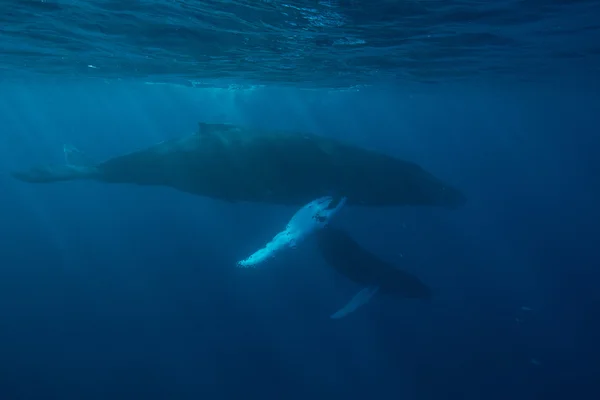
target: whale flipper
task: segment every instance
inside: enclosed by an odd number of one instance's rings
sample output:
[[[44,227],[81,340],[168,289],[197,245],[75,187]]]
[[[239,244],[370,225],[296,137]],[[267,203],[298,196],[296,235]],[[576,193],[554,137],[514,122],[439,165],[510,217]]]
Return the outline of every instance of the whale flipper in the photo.
[[[273,257],[282,250],[286,248],[294,248],[309,235],[314,232],[325,227],[331,219],[344,205],[346,201],[345,197],[340,200],[327,196],[315,200],[309,203],[296,212],[287,225],[285,230],[279,233],[264,247],[254,253],[244,260],[237,263],[238,267],[246,268],[255,266]],[[335,203],[335,207],[331,206]]]
[[[69,144],[63,144],[63,151],[65,156],[65,160],[66,164],[70,166],[85,167],[91,167],[97,164],[96,162],[84,153],[75,147]]]
[[[342,308],[330,316],[330,318],[335,319],[339,319],[355,311],[361,306],[367,304],[372,297],[376,294],[379,289],[379,286],[367,286],[360,291]]]

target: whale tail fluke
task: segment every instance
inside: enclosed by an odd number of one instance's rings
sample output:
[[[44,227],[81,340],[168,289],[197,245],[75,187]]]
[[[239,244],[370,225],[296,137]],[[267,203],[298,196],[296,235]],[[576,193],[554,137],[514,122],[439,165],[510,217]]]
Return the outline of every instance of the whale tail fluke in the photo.
[[[32,183],[45,183],[63,181],[82,179],[94,179],[97,175],[96,169],[92,167],[80,167],[69,165],[48,165],[46,166],[39,166],[23,171],[17,171],[10,173],[13,177],[21,181]]]
[[[351,313],[355,311],[360,307],[368,303],[373,296],[378,292],[379,286],[374,285],[366,287],[357,293],[346,305],[336,312],[329,317],[335,319],[339,319],[346,316]]]
[[[83,179],[93,179],[98,176],[98,172],[93,161],[83,153],[71,145],[64,145],[63,148],[66,164],[64,165],[47,165],[39,166],[23,171],[17,171],[10,173],[14,178],[24,182],[35,183],[43,183]]]

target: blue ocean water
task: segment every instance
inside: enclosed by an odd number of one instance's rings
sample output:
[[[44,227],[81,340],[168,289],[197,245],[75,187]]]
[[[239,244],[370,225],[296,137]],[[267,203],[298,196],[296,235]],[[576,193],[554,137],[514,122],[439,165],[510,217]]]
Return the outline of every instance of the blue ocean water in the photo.
[[[0,3],[0,285],[0,399],[305,399],[309,398],[500,399],[598,398],[600,373],[598,264],[600,109],[599,1],[353,1],[215,1],[5,0]],[[330,268],[310,245],[277,258],[261,269],[243,270],[234,265],[282,228],[297,208],[264,204],[230,203],[163,188],[105,184],[85,181],[35,185],[16,181],[9,172],[43,163],[62,163],[65,142],[100,160],[194,132],[199,121],[308,132],[339,139],[415,162],[465,192],[467,205],[454,210],[431,207],[344,208],[337,222],[371,252],[424,280],[435,294],[430,302],[380,296],[344,319],[328,318],[360,289]]]

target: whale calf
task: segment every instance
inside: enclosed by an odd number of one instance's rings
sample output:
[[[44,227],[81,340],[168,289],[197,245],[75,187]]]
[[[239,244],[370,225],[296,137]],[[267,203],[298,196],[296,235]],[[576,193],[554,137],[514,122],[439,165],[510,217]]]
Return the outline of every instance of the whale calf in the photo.
[[[348,196],[348,205],[383,206],[418,205],[456,207],[465,204],[465,197],[459,190],[441,181],[415,164],[384,154],[364,149],[330,138],[307,134],[273,131],[262,131],[229,124],[199,123],[199,131],[190,135],[162,142],[150,147],[96,163],[72,146],[64,146],[66,163],[62,165],[48,165],[11,173],[14,178],[27,182],[39,183],[86,179],[109,183],[119,183],[169,187],[188,193],[234,202],[241,201],[300,206],[320,197],[335,194]]]
[[[351,313],[361,306],[366,304],[377,292],[388,293],[405,298],[412,298],[431,299],[431,290],[415,276],[401,270],[382,260],[372,253],[359,245],[353,238],[341,229],[328,226],[316,233],[318,250],[329,265],[352,281],[364,287],[343,307],[330,317],[334,319],[339,319]]]
[[[332,196],[327,196],[315,200],[306,205],[296,212],[288,223],[283,231],[279,233],[264,247],[260,249],[245,259],[237,263],[238,266],[244,268],[255,267],[276,255],[286,248],[294,248],[307,237],[317,231],[327,226],[333,216],[337,214],[344,205],[347,199],[342,197],[338,202]]]

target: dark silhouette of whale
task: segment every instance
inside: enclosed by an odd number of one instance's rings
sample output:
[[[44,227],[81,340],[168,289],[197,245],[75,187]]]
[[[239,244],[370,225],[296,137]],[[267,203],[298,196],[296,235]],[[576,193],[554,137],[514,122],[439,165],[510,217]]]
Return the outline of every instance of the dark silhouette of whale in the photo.
[[[235,202],[242,201],[287,205],[303,205],[316,198],[326,195],[347,196],[349,205],[381,206],[422,205],[456,207],[464,204],[465,198],[459,190],[446,184],[413,163],[357,147],[329,138],[314,135],[272,131],[264,132],[233,125],[200,123],[198,133],[159,143],[151,147],[95,163],[73,147],[65,146],[66,165],[36,167],[29,170],[11,173],[14,177],[22,181],[36,183],[86,179],[110,183],[123,183],[143,185],[168,186],[184,192]]]
[[[329,226],[316,233],[318,249],[326,262],[334,269],[354,282],[364,287],[349,303],[333,315],[332,318],[340,318],[354,311],[360,306],[365,304],[378,292],[391,294],[404,298],[416,298],[429,300],[432,294],[430,288],[415,276],[399,269],[392,265],[382,260],[372,253],[359,245],[350,235],[338,228]]]

